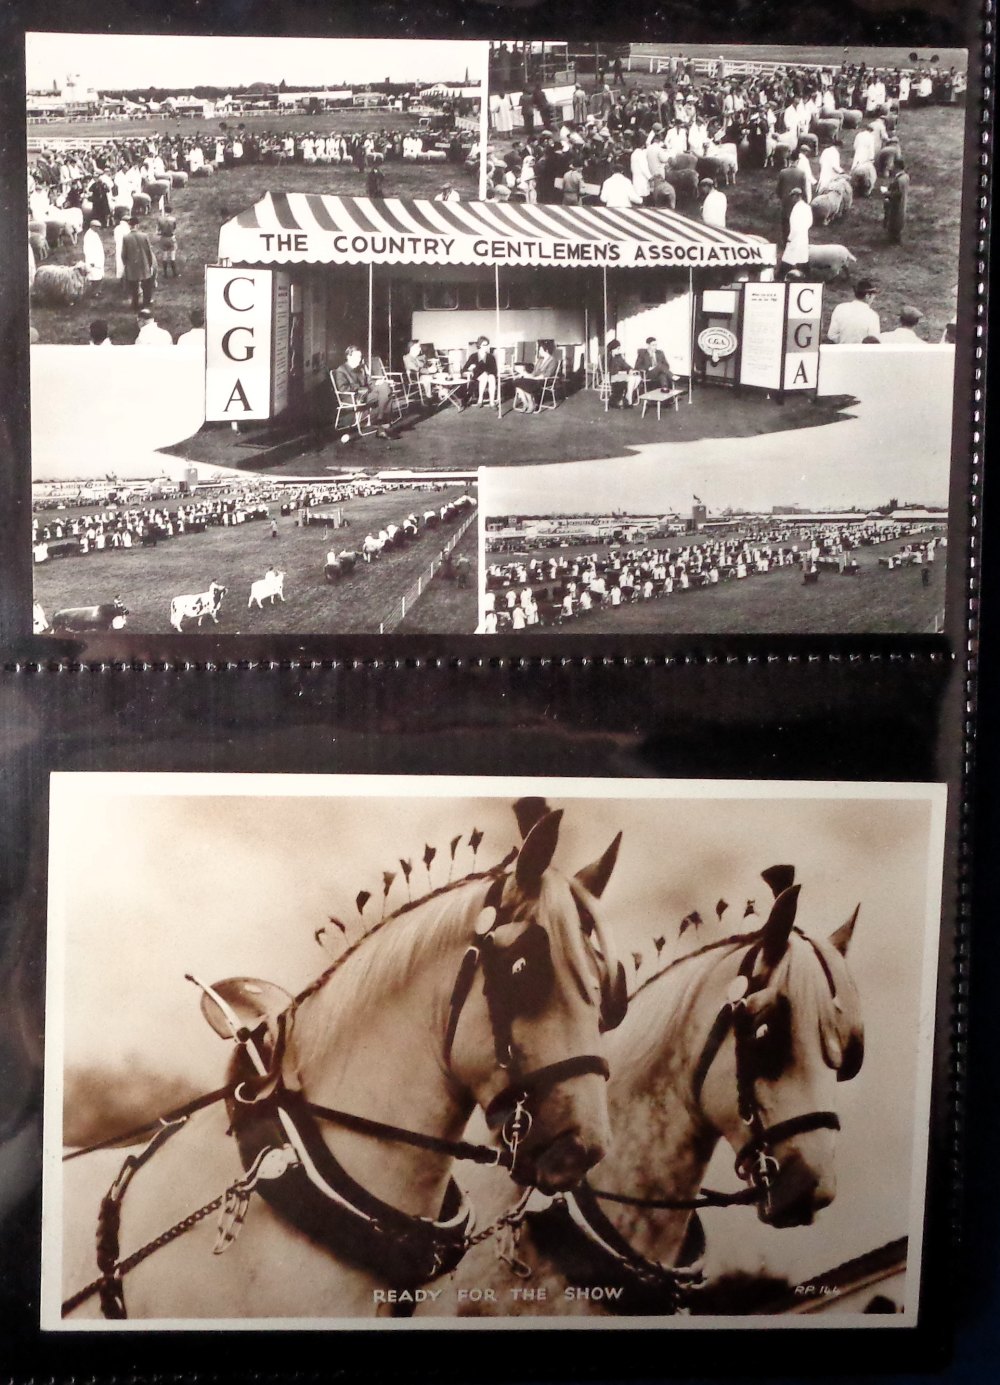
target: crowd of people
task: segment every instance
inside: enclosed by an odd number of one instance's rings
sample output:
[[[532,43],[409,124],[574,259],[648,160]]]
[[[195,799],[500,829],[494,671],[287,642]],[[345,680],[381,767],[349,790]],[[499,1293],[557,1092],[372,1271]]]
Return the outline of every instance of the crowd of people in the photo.
[[[373,197],[386,196],[388,167],[394,163],[430,159],[478,170],[478,148],[473,133],[458,128],[445,131],[415,128],[329,133],[291,131],[221,130],[217,133],[165,132],[143,136],[117,136],[78,147],[44,146],[32,155],[28,168],[29,244],[29,279],[33,283],[52,251],[81,242],[79,263],[87,297],[99,298],[112,270],[136,311],[152,309],[157,284],[181,273],[185,228],[173,210],[172,193],[191,178],[254,164],[352,165],[360,178],[358,193]],[[76,301],[80,289],[64,276],[68,267],[58,266],[58,278],[47,270],[35,291],[38,301]],[[453,182],[443,182],[433,199],[452,202],[462,196]]]
[[[780,276],[807,272],[811,229],[848,215],[855,194],[869,197],[881,181],[887,239],[899,243],[905,228],[909,180],[896,126],[899,109],[956,101],[964,89],[964,73],[905,72],[845,63],[841,68],[781,66],[769,72],[727,76],[721,59],[717,74],[695,78],[692,63],[679,58],[670,65],[661,89],[654,92],[627,81],[619,68],[611,82],[601,72],[593,84],[576,83],[570,102],[556,110],[540,84],[494,94],[491,111],[494,135],[512,143],[490,147],[487,159],[487,192],[494,200],[605,206],[622,210],[640,206],[680,208],[718,228],[727,226],[728,200],[725,190],[740,168],[775,167]]]
[[[538,556],[520,556],[509,562],[490,562],[485,570],[484,633],[524,629],[531,625],[562,623],[597,609],[617,607],[766,575],[788,568],[797,568],[805,581],[815,581],[825,569],[851,576],[859,572],[855,549],[908,540],[899,551],[881,565],[892,569],[913,564],[932,566],[937,550],[947,545],[943,531],[922,539],[914,536],[927,531],[927,524],[867,520],[807,526],[762,525],[739,534],[705,537],[687,544],[627,546],[617,543],[571,555],[551,552]],[[488,553],[503,551],[525,540],[487,539]]]
[[[403,489],[402,483],[361,480],[289,489],[270,482],[248,482],[227,487],[224,493],[210,493],[171,505],[164,503],[137,504],[134,497],[110,500],[81,514],[50,514],[52,502],[44,498],[33,505],[32,546],[35,564],[56,558],[156,546],[160,542],[217,527],[230,527],[258,521],[270,523],[274,534],[278,516],[295,519],[296,524],[304,527],[312,522],[311,510],[366,497],[377,496]],[[442,482],[426,482],[404,487],[411,492],[436,492],[443,488]]]

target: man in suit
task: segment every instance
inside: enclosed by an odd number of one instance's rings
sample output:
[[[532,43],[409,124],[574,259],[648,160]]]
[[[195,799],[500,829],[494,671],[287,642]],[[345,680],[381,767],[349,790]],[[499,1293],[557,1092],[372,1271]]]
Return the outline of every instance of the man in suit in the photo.
[[[157,264],[148,236],[138,229],[138,219],[133,216],[128,219],[130,230],[121,243],[121,249],[124,277],[127,288],[131,295],[134,310],[138,313],[140,306],[149,307],[153,303]]]
[[[372,379],[364,363],[361,350],[355,346],[351,346],[346,350],[344,363],[337,367],[334,373],[336,388],[344,403],[353,402],[359,410],[370,406],[376,426],[377,436],[382,438],[388,437],[386,423],[389,413],[391,394],[391,383],[384,377]]]
[[[645,346],[638,351],[635,366],[636,370],[644,373],[647,390],[652,389],[670,390],[675,386],[669,364],[664,352],[658,347],[656,338],[651,336],[646,339]]]

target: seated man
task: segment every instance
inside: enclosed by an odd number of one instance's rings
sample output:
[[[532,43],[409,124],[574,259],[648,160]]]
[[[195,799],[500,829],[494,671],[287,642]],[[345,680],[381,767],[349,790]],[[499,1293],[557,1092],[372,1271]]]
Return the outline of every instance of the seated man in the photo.
[[[345,354],[345,362],[336,368],[334,375],[335,386],[344,404],[353,403],[359,410],[369,406],[376,425],[377,436],[384,438],[388,436],[386,422],[389,415],[391,395],[391,384],[384,375],[373,380],[365,366],[360,348],[349,345]]]
[[[546,381],[553,378],[557,373],[559,362],[555,352],[555,342],[549,338],[538,341],[538,351],[533,367],[519,367],[515,377],[515,407],[525,412],[533,413],[538,412],[541,395]]]
[[[646,339],[645,346],[638,351],[635,366],[636,370],[645,374],[646,389],[671,390],[675,386],[669,364],[664,352],[658,346],[656,338],[651,336]]]

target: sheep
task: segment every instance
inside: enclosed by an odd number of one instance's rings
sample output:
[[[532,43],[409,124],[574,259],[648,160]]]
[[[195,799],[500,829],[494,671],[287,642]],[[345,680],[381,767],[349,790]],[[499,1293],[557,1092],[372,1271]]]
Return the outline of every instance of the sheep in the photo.
[[[842,204],[840,194],[831,189],[827,190],[813,198],[811,205],[814,224],[826,225],[840,216]]]
[[[151,198],[147,193],[141,192],[135,192],[132,198],[132,214],[138,217],[148,215],[151,207]]]
[[[142,190],[150,199],[151,208],[158,211],[166,209],[170,185],[169,181],[165,179],[143,180]]]
[[[71,247],[77,244],[77,233],[74,227],[65,220],[64,213],[56,209],[50,209],[46,222],[45,234],[50,249],[58,249],[61,245]]]
[[[823,276],[827,283],[843,275],[847,276],[848,266],[856,263],[856,257],[843,245],[829,244],[831,245],[810,245],[809,250],[809,273],[818,276]]]
[[[843,109],[840,113],[843,117],[843,126],[844,130],[856,130],[860,126],[863,114],[860,110],[852,109]]]
[[[724,172],[724,181],[726,185],[736,182],[738,170],[738,148],[736,144],[730,142],[710,146],[713,158],[717,160],[722,165]]]
[[[29,235],[29,245],[33,255],[36,267],[40,265],[48,258],[49,248],[47,240],[44,234],[40,234],[32,231]]]
[[[838,144],[841,125],[841,122],[831,117],[818,119],[814,123],[814,131],[821,146]]]
[[[897,160],[901,155],[901,150],[898,138],[884,143],[876,155],[875,168],[878,176],[885,177],[891,173]]]
[[[214,171],[214,165],[207,163],[194,169],[191,174],[192,178],[208,178]]]
[[[174,189],[186,187],[188,180],[188,173],[184,171],[172,171],[169,175],[171,185]]]
[[[855,194],[865,198],[870,197],[875,188],[877,181],[877,174],[874,162],[869,161],[855,167],[850,174],[851,183]]]
[[[683,169],[671,173],[665,181],[675,190],[675,205],[682,205],[686,203],[692,203],[697,199],[699,174],[693,169]]]
[[[766,138],[766,146],[765,167],[769,166],[779,171],[787,167],[792,156],[790,150],[787,145],[775,139],[772,135],[768,134]]]
[[[693,170],[697,168],[698,161],[696,155],[689,153],[679,153],[671,156],[667,162],[667,168],[672,171],[677,171],[689,169]]]
[[[853,188],[849,177],[843,173],[831,179],[829,190],[835,192],[840,196],[841,204],[839,218],[844,219],[853,207]]]
[[[44,236],[46,231],[46,225],[44,220],[31,219],[28,223],[28,231],[29,235],[36,234]]]
[[[711,156],[706,156],[698,159],[696,176],[698,179],[705,178],[712,178],[718,186],[726,180],[726,166],[722,159]]]
[[[818,153],[819,141],[817,135],[813,133],[808,133],[800,136],[797,143],[799,147],[805,149],[811,157],[815,157]]]
[[[67,306],[77,303],[83,298],[86,287],[86,266],[82,261],[71,266],[59,265],[42,265],[36,271],[32,291],[33,301],[42,306]]]

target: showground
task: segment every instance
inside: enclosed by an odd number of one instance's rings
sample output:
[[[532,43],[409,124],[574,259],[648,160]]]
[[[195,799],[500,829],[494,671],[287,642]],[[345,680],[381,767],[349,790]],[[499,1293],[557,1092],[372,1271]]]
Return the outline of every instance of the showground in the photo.
[[[277,518],[277,537],[272,539],[270,521],[258,521],[175,537],[154,547],[136,547],[54,559],[34,567],[35,595],[49,621],[59,609],[105,603],[120,597],[128,609],[127,630],[170,634],[170,602],[177,595],[202,592],[214,581],[227,587],[217,625],[207,618],[200,628],[201,634],[323,634],[374,633],[396,629],[413,604],[412,619],[419,619],[420,603],[441,584],[453,589],[457,584],[429,570],[440,565],[442,551],[472,515],[471,532],[475,532],[474,510],[467,510],[460,519],[433,529],[422,528],[417,538],[369,563],[359,559],[353,571],[330,583],[324,573],[327,550],[360,550],[366,533],[400,521],[411,509],[420,513],[466,494],[466,486],[455,484],[435,490],[400,488],[381,495],[347,500],[325,508],[340,510],[349,527],[298,526],[295,516],[279,517],[280,503],[269,502],[269,513]],[[476,622],[475,546],[468,587],[448,601],[435,601],[430,623],[418,627],[446,633],[472,633]],[[249,586],[272,566],[285,573],[283,600],[248,609]],[[62,519],[94,512],[96,506],[59,510]],[[188,621],[184,632],[197,634],[199,627]]]

